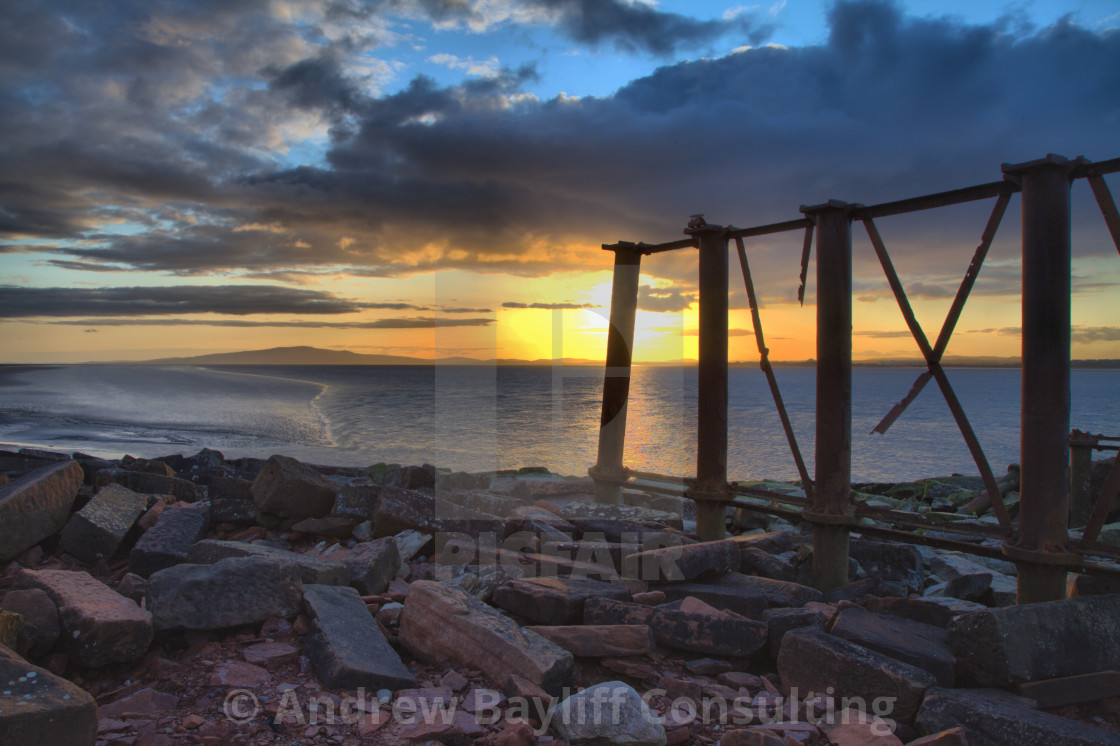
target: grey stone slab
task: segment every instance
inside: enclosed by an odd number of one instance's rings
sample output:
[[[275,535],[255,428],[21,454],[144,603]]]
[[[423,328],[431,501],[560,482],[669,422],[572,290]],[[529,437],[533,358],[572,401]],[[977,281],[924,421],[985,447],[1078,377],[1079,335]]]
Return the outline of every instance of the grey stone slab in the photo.
[[[155,524],[142,535],[130,553],[129,566],[131,572],[146,578],[158,571],[186,561],[191,547],[205,535],[209,524],[209,515],[207,505],[168,508],[161,513]]]
[[[193,544],[190,548],[185,561],[194,564],[209,565],[225,559],[239,557],[258,557],[272,559],[295,568],[304,584],[348,585],[351,579],[350,568],[344,563],[331,561],[261,544],[252,544],[244,542],[204,539]]]
[[[331,689],[354,689],[365,687],[372,692],[382,688],[394,690],[416,686],[415,679],[386,639],[356,590],[349,587],[311,584],[304,587],[303,607],[313,626],[306,639],[309,654],[324,687]]]
[[[290,617],[299,611],[304,588],[296,568],[278,561],[261,557],[243,557],[222,560],[212,565],[179,564],[152,574],[149,582],[148,599],[156,629],[217,629],[260,622],[272,617]]]
[[[117,551],[130,530],[147,506],[148,497],[114,483],[102,489],[80,510],[70,518],[60,535],[60,544],[67,553],[87,564],[92,565],[102,558],[108,559]]]

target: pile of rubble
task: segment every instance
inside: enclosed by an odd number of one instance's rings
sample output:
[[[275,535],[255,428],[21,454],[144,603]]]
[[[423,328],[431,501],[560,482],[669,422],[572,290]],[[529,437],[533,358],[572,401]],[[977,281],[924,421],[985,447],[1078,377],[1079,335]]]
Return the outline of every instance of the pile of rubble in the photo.
[[[851,542],[850,584],[824,595],[807,584],[810,537],[780,521],[722,541],[698,542],[685,500],[626,490],[623,505],[595,505],[591,480],[559,477],[538,469],[483,474],[445,473],[430,467],[317,468],[286,457],[227,461],[216,451],[152,460],[106,460],[25,450],[0,457],[0,743],[74,744],[544,744],[836,744],[1120,744],[1120,595],[1095,595],[1105,584],[1074,576],[1075,599],[1016,608],[1013,564],[861,538]]]

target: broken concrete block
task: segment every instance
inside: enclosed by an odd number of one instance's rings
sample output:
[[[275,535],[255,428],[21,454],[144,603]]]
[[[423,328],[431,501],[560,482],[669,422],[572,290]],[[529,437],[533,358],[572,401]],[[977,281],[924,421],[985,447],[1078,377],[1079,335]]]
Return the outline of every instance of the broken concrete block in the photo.
[[[768,598],[755,588],[732,585],[719,585],[711,583],[688,582],[661,585],[657,587],[658,591],[664,594],[666,600],[670,602],[681,600],[688,597],[696,598],[719,610],[728,610],[740,615],[759,620],[768,607]]]
[[[473,537],[486,532],[500,537],[504,532],[504,523],[500,519],[421,492],[394,487],[383,487],[379,497],[377,508],[372,518],[377,537],[393,535],[409,529],[430,533],[458,533]]]
[[[263,557],[226,558],[212,565],[180,564],[154,573],[149,581],[148,600],[156,629],[216,629],[261,622],[272,617],[289,617],[299,612],[303,588],[298,571],[294,566]]]
[[[738,568],[740,563],[740,548],[735,542],[727,540],[716,541],[666,547],[632,554],[625,558],[623,564],[623,575],[653,583],[678,582],[693,580],[705,576],[719,575]]]
[[[593,598],[585,602],[584,623],[591,625],[646,625],[652,628],[657,645],[709,655],[746,658],[755,655],[765,647],[767,630],[764,623],[728,615],[714,615],[655,607],[603,598]]]
[[[99,490],[113,483],[119,484],[137,493],[156,495],[172,495],[176,500],[194,503],[200,496],[198,488],[194,483],[187,480],[158,474],[118,469],[102,469],[96,473],[95,485]]]
[[[580,625],[576,626],[531,626],[523,628],[534,632],[572,653],[576,657],[600,658],[609,657],[622,657],[647,654],[653,650],[654,642],[651,628],[645,625]]]
[[[80,687],[42,668],[33,665],[0,644],[0,744],[34,744],[38,746],[74,746],[92,744],[96,741],[98,725],[97,707],[93,697]]]
[[[583,618],[584,602],[590,598],[607,598],[625,601],[630,600],[630,593],[624,588],[600,581],[576,577],[541,577],[511,580],[494,591],[493,602],[496,606],[541,624],[550,625],[567,625],[577,623]]]
[[[869,705],[874,701],[890,698],[893,706],[891,718],[908,722],[917,711],[925,691],[936,683],[934,676],[925,671],[814,628],[803,628],[790,631],[785,635],[777,661],[777,668],[785,689],[796,687],[802,697],[809,692],[824,693],[832,686],[835,697],[861,697]]]
[[[800,608],[790,608],[782,609],[776,608],[765,611],[762,616],[767,625],[768,646],[771,657],[776,659],[780,651],[781,642],[785,634],[791,630],[806,627],[812,627],[823,630],[825,625],[825,618],[823,614],[815,610]]]
[[[296,569],[302,582],[306,584],[345,585],[350,584],[350,571],[346,564],[327,560],[262,544],[252,544],[244,542],[206,539],[193,543],[185,561],[191,564],[209,565],[225,559],[239,557],[258,557],[270,559],[292,567]]]
[[[350,585],[358,590],[363,595],[373,595],[382,593],[396,576],[402,564],[396,541],[393,537],[384,537],[373,541],[360,543],[354,547],[343,561],[350,571]]]
[[[304,588],[303,605],[312,626],[306,638],[309,655],[324,687],[328,689],[353,689],[365,687],[372,691],[384,688],[392,690],[416,686],[415,679],[386,639],[356,590],[350,587],[307,584]]]
[[[915,721],[920,733],[929,734],[960,726],[966,730],[969,746],[1003,746],[1007,744],[1045,744],[1049,746],[1120,746],[1120,734],[1074,720],[1019,706],[980,695],[970,690],[932,688],[927,694]]]
[[[273,455],[265,462],[252,485],[251,492],[258,509],[263,512],[278,516],[294,518],[319,517],[327,515],[333,507],[339,490],[338,486],[309,466],[287,456]]]
[[[114,483],[103,488],[80,510],[72,516],[63,529],[60,536],[60,544],[65,551],[82,562],[93,566],[100,558],[109,559],[121,545],[130,529],[147,507],[147,497]]]
[[[818,590],[801,584],[747,575],[736,572],[730,572],[708,582],[714,585],[752,590],[765,596],[771,607],[800,607],[810,602],[821,601],[824,595]]]
[[[525,533],[539,536],[544,541],[571,541],[576,534],[576,526],[555,514],[536,506],[521,506],[512,510],[505,522],[505,536],[509,537],[516,533]]]
[[[0,563],[5,563],[62,529],[70,516],[70,512],[83,480],[83,471],[76,461],[63,461],[35,470],[0,487]]]
[[[985,686],[1005,687],[1030,681],[1097,672],[1115,667],[1120,657],[1120,627],[1115,622],[1120,616],[1120,595],[1086,597],[979,611],[959,616],[948,627],[949,642],[957,658],[976,681]]]
[[[84,666],[96,667],[109,663],[130,661],[140,657],[146,652],[153,636],[152,616],[133,601],[115,592],[85,572],[54,570],[23,570],[16,578],[12,588],[19,590],[36,588],[45,592],[58,608],[62,642],[70,658]]]
[[[850,542],[849,551],[850,557],[856,560],[867,575],[883,581],[891,581],[903,583],[910,591],[919,592],[923,589],[925,578],[925,560],[916,546],[895,542],[883,542],[856,539]]]
[[[495,681],[507,681],[512,674],[520,675],[551,693],[558,693],[562,687],[570,685],[573,673],[573,659],[570,653],[536,634],[524,631],[512,620],[463,591],[432,581],[418,581],[411,584],[401,617],[399,639],[415,656],[438,665],[461,665],[480,670]]]
[[[1018,686],[1015,691],[1020,695],[1035,701],[1040,708],[1047,709],[1072,704],[1077,704],[1109,698],[1120,697],[1120,671],[1110,670],[1094,673],[1030,682]]]
[[[935,677],[939,686],[952,687],[955,679],[956,661],[948,642],[946,629],[894,616],[877,614],[851,605],[840,611],[830,630],[832,634],[926,671]]]
[[[864,608],[877,613],[884,613],[939,627],[947,627],[953,619],[962,614],[987,609],[983,604],[947,597],[924,597],[920,598],[871,598]]]
[[[748,546],[741,549],[741,560],[738,571],[748,574],[783,581],[794,581],[798,575],[798,569],[788,562],[765,551]]]
[[[209,522],[208,510],[205,505],[168,508],[161,513],[156,522],[137,542],[130,553],[129,562],[129,571],[142,577],[148,577],[155,572],[186,561],[191,547],[205,535]]]

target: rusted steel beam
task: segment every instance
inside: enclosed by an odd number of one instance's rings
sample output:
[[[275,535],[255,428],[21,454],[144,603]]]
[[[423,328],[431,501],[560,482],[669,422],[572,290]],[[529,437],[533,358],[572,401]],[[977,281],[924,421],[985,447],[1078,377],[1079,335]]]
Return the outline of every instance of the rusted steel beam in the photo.
[[[1081,178],[1096,175],[1102,175],[1120,171],[1120,158],[1116,158],[1104,161],[1093,162],[1083,158],[1080,158],[1073,162],[1073,167],[1070,175],[1074,178]]]
[[[742,238],[735,238],[736,246],[752,316],[752,323],[755,333],[756,343],[760,356],[760,366],[766,376],[790,450],[802,482],[803,488],[807,496],[811,498],[812,492],[812,484],[783,401],[774,372],[769,360],[769,351],[765,343],[757,297]]]
[[[625,436],[635,322],[639,287],[641,249],[635,245],[619,244],[614,247],[615,257],[612,292],[597,459],[596,465],[588,472],[595,480],[596,501],[607,503],[618,503],[622,500],[620,485],[601,477],[618,474],[623,466]]]
[[[923,330],[918,322],[882,239],[871,219],[864,219],[864,225],[906,322],[921,350],[931,374],[938,384],[985,484],[993,511],[1005,533],[1011,533],[1011,521],[989,463],[965,413],[934,353]]]
[[[817,324],[815,484],[813,498],[804,514],[814,527],[813,583],[818,589],[827,592],[848,582],[849,524],[854,518],[850,499],[851,479],[852,266],[851,204],[831,201],[823,205],[800,208],[815,224],[817,247]]]
[[[614,244],[602,244],[602,249],[608,251],[614,251],[620,248],[633,249],[644,255],[687,248],[695,248],[697,243],[692,239],[682,239],[677,241],[654,244],[649,244],[642,242],[635,243],[626,241],[620,241]]]
[[[1022,184],[1022,322],[1021,483],[1018,539],[1003,549],[1018,565],[1018,603],[1058,600],[1066,596],[1066,565],[1074,559],[1068,551],[1069,488],[1068,459],[1070,423],[1071,277],[1071,171],[1074,164],[1059,156],[1051,155],[1042,160],[1003,167],[1004,173]]]
[[[811,220],[804,218],[740,229],[729,229],[727,235],[729,239],[739,239],[753,237],[797,230],[806,228],[812,225]]]
[[[938,193],[869,206],[862,206],[852,211],[852,220],[864,220],[919,211],[969,202],[1002,195],[1008,195],[1019,191],[1021,187],[1013,182],[1005,180]]]
[[[725,227],[705,224],[701,218],[694,218],[688,230],[699,241],[699,317],[697,431],[697,460],[696,483],[687,493],[696,503],[698,533],[703,541],[723,539],[726,533],[728,408],[728,297],[729,285],[728,242]]]

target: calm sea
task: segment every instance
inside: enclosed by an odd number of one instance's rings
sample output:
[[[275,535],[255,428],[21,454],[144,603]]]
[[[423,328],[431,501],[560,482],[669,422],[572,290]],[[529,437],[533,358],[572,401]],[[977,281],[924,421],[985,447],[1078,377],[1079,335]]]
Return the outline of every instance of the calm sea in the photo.
[[[583,474],[594,463],[602,382],[600,368],[503,367],[159,366],[76,365],[72,366],[0,366],[0,443],[81,451],[98,455],[150,457],[215,448],[230,458],[284,453],[319,464],[425,463],[467,471],[542,465],[563,474]],[[903,368],[856,368],[853,383],[853,478],[857,481],[899,481],[952,473],[973,474],[977,471],[935,384],[931,384],[886,435],[868,434],[882,415],[908,391],[919,370]],[[695,470],[695,368],[655,367],[634,370],[626,459],[632,467],[685,475]],[[797,477],[763,374],[754,368],[733,368],[730,373],[730,477],[792,479]],[[997,475],[1018,458],[1019,371],[1014,369],[951,369],[950,378]],[[1120,370],[1074,370],[1071,426],[1106,435],[1120,435]],[[814,370],[788,367],[777,372],[794,427],[812,473]]]

